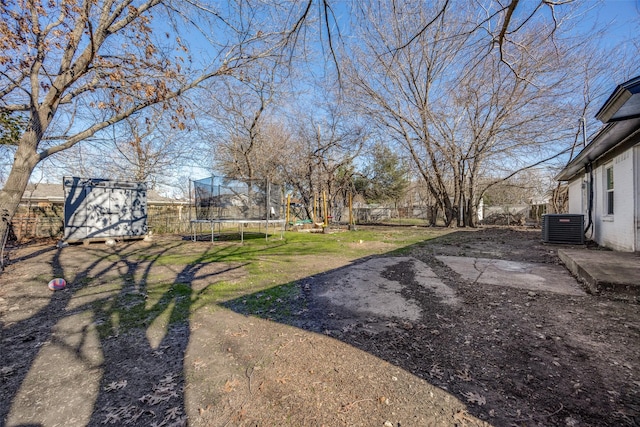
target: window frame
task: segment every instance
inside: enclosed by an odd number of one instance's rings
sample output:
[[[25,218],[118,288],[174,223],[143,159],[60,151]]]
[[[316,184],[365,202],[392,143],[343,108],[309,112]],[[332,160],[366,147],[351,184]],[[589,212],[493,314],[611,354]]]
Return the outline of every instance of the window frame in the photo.
[[[614,167],[612,163],[610,163],[604,166],[604,206],[605,210],[604,214],[607,216],[613,216],[615,212],[614,196],[615,192],[614,171]]]

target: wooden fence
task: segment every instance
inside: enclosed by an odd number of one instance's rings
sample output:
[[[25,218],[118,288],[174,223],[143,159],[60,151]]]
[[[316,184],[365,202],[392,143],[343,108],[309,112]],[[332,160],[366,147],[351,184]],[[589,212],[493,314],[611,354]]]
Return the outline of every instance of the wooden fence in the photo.
[[[13,241],[25,241],[33,239],[47,238],[60,239],[63,235],[64,226],[63,211],[61,207],[51,207],[32,206],[23,208],[13,217],[9,239]],[[189,206],[181,205],[148,205],[147,227],[155,234],[190,234],[190,225]],[[196,214],[192,212],[193,218]]]

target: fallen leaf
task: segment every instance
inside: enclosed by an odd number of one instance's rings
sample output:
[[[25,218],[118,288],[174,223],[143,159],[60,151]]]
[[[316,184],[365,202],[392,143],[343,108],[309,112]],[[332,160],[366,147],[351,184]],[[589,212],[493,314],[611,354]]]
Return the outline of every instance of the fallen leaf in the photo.
[[[199,371],[207,366],[205,362],[201,359],[197,358],[193,363],[193,364],[195,371]]]
[[[474,420],[467,412],[463,410],[459,410],[459,411],[455,413],[453,417],[456,425],[460,425],[464,426],[468,423],[472,423],[475,421]]]
[[[429,372],[430,376],[435,377],[439,379],[442,379],[444,375],[444,371],[437,363],[432,365]]]
[[[105,418],[102,422],[102,424],[111,423],[109,424],[114,424],[120,421],[121,420],[120,416],[116,413],[112,412],[110,412],[106,414]]]
[[[466,368],[465,370],[459,371],[456,372],[456,377],[457,377],[463,381],[468,382],[472,380],[472,378],[468,370]]]
[[[468,393],[463,393],[463,394],[467,399],[468,402],[477,404],[481,406],[487,403],[485,397],[475,392],[466,392]]]
[[[182,413],[182,409],[181,411],[180,407],[174,407],[169,409],[168,409],[165,414],[166,414],[167,418],[174,420],[177,419]]]
[[[168,373],[170,374],[166,374],[160,381],[160,383],[167,383],[174,382],[176,375],[172,373]]]
[[[233,380],[228,380],[226,381],[224,387],[223,385],[223,389],[225,393],[229,393],[235,391],[236,387],[239,385],[239,381],[236,379],[231,379]]]

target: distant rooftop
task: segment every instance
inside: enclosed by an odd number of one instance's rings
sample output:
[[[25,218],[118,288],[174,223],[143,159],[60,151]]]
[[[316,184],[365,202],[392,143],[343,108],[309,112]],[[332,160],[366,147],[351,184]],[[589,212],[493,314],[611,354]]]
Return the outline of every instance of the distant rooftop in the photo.
[[[64,190],[62,184],[38,183],[29,183],[23,195],[22,200],[24,202],[35,202],[64,203]],[[173,199],[159,195],[155,190],[147,190],[147,202],[154,204],[184,204],[184,201]]]

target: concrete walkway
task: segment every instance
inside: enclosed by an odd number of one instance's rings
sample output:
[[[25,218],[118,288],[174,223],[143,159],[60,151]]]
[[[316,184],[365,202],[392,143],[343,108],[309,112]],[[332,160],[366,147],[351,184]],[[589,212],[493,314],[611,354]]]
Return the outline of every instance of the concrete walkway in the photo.
[[[602,291],[636,297],[640,297],[640,254],[600,250],[576,249],[558,249],[558,256],[572,273],[585,283],[590,292],[595,293]]]

